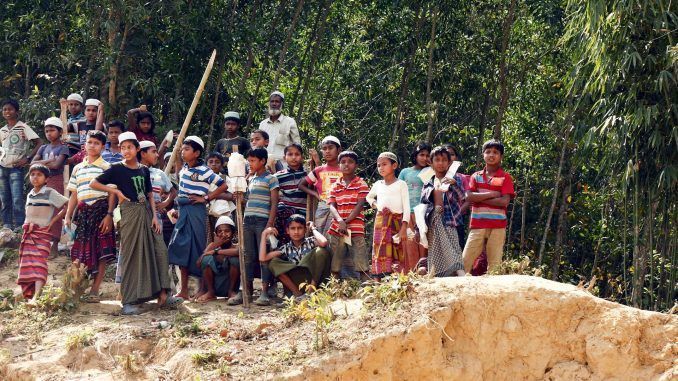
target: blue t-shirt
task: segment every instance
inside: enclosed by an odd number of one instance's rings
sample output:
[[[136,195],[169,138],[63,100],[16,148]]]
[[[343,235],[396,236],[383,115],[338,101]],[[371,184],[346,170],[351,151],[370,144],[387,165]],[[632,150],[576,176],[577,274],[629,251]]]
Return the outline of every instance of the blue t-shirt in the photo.
[[[63,144],[59,143],[58,145],[54,145],[50,144],[42,145],[38,150],[36,154],[39,160],[54,160],[60,156],[68,157],[70,153],[68,147]],[[56,169],[50,169],[50,176],[59,175],[63,173],[65,161],[60,168]]]
[[[402,170],[397,178],[406,182],[409,194],[410,202],[410,208],[412,212],[420,202],[420,198],[424,183],[419,177],[419,175],[422,169],[417,169],[413,167],[409,167]]]
[[[265,218],[269,218],[269,214],[271,206],[271,192],[279,187],[278,179],[268,172],[264,172],[264,173],[251,179],[248,188],[248,198],[244,214],[246,216],[253,216]]]

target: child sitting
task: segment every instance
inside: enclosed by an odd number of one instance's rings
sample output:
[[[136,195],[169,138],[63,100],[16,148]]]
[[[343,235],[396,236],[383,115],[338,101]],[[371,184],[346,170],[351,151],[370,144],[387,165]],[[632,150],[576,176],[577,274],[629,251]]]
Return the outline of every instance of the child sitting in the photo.
[[[303,157],[302,152],[302,148],[299,144],[293,143],[284,148],[284,158],[288,167],[274,174],[278,180],[280,188],[280,194],[278,208],[278,212],[276,218],[276,228],[280,234],[278,238],[281,244],[285,244],[289,241],[289,237],[286,233],[287,229],[286,223],[293,214],[306,215],[306,207],[307,195],[299,189],[299,184],[303,181],[306,176],[302,163]]]
[[[438,146],[431,151],[431,162],[435,174],[423,187],[420,203],[427,205],[426,214],[429,247],[427,261],[428,273],[439,277],[456,275],[461,276],[465,274],[461,257],[461,252],[456,227],[459,223],[463,223],[463,216],[460,210],[464,200],[464,194],[462,188],[461,178],[455,174],[454,179],[445,179],[446,175],[451,163],[450,153],[443,147]]]
[[[214,227],[215,232],[213,242],[209,244],[202,255],[198,260],[198,264],[202,270],[203,280],[206,285],[206,292],[196,297],[196,302],[205,302],[216,299],[218,297],[228,297],[227,304],[232,305],[243,304],[242,294],[237,293],[240,278],[239,257],[238,248],[234,246],[232,240],[235,233],[235,224],[231,218],[226,216],[219,217]]]
[[[259,260],[267,263],[272,274],[280,280],[287,289],[291,291],[295,298],[300,299],[304,293],[299,288],[302,283],[309,284],[314,290],[325,279],[330,275],[330,254],[325,248],[328,243],[327,239],[318,231],[312,222],[307,223],[303,215],[295,214],[289,217],[287,224],[287,233],[291,240],[277,250],[268,252],[266,244],[270,235],[279,235],[275,228],[268,228],[264,231],[259,252]],[[313,232],[312,236],[306,238],[307,226]]]
[[[404,244],[407,238],[407,229],[410,218],[409,196],[406,182],[396,178],[395,171],[398,166],[397,156],[389,151],[380,154],[377,160],[377,170],[384,179],[375,182],[366,198],[369,205],[377,210],[374,225],[372,260],[371,272],[374,277],[380,278],[393,272],[402,272],[406,273],[415,268],[417,262],[409,263],[405,255]]]
[[[17,282],[21,287],[24,299],[32,298],[30,303],[34,304],[47,279],[48,271],[47,260],[50,252],[51,242],[54,238],[51,232],[53,226],[60,221],[65,213],[63,206],[69,200],[46,184],[51,171],[44,164],[33,164],[29,170],[29,178],[33,189],[28,193],[25,206],[26,216],[23,227],[23,234],[19,251],[19,270]]]

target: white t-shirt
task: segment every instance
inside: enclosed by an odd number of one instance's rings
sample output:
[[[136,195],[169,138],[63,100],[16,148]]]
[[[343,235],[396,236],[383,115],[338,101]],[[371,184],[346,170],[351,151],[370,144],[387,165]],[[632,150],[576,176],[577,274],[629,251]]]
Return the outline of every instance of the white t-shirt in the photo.
[[[407,183],[402,180],[397,180],[393,183],[387,186],[384,180],[379,180],[373,184],[371,189],[366,198],[367,202],[372,206],[376,200],[377,211],[381,211],[385,208],[390,209],[392,213],[403,214],[403,222],[409,222],[410,216],[409,193]]]
[[[30,140],[39,139],[39,137],[29,126],[19,120],[14,127],[10,128],[6,125],[0,129],[0,141],[5,152],[5,156],[0,163],[3,167],[10,168],[14,167],[15,164],[27,155],[30,151]]]

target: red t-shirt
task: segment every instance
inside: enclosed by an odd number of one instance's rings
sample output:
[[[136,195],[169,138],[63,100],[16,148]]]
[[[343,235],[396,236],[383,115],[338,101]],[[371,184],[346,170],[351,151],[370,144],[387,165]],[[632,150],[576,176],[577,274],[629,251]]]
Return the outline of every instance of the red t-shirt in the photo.
[[[321,200],[327,201],[329,197],[329,193],[333,185],[342,175],[339,166],[329,166],[328,163],[314,168],[305,178],[307,183],[314,186],[317,192],[320,196]]]
[[[368,194],[370,189],[366,182],[357,176],[346,186],[342,179],[337,180],[329,193],[328,204],[336,203],[336,208],[342,219],[346,219],[351,213],[357,204],[359,199],[365,199]],[[347,224],[347,229],[351,231],[351,236],[361,236],[365,234],[365,221],[362,209],[358,216]],[[341,236],[338,230],[339,226],[336,220],[333,219],[330,227],[328,233],[337,236]]]
[[[469,191],[483,193],[490,191],[497,191],[504,195],[510,195],[511,199],[515,197],[514,185],[510,175],[499,168],[495,175],[491,177],[486,174],[484,169],[475,173],[470,176],[469,185]],[[507,224],[506,207],[495,206],[480,202],[473,202],[471,210],[470,229],[497,228],[505,228]]]

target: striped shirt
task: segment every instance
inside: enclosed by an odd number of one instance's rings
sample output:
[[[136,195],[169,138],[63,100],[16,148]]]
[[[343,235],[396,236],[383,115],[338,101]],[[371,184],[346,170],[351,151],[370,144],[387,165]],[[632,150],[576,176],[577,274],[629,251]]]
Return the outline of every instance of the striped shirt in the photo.
[[[330,204],[335,204],[338,212],[342,219],[346,219],[351,213],[360,200],[364,200],[368,194],[370,189],[362,178],[357,176],[347,185],[344,183],[343,178],[338,179],[330,191],[328,202]],[[363,236],[365,233],[365,220],[362,208],[361,211],[355,219],[347,223],[347,229],[351,231],[351,236]],[[328,233],[337,236],[341,236],[338,230],[339,226],[337,221],[333,219],[330,227]]]
[[[302,242],[300,247],[298,248],[294,246],[293,242],[289,242],[284,245],[279,249],[282,254],[280,258],[294,263],[298,265],[302,258],[316,248],[317,244],[316,243],[315,237],[311,236],[312,237],[306,237]]]
[[[276,173],[275,176],[277,178],[280,188],[280,195],[279,204],[294,208],[298,214],[305,215],[306,211],[307,194],[299,189],[299,183],[306,177],[306,173],[302,168],[298,170],[294,170],[290,168],[286,168]]]
[[[161,192],[168,192],[172,189],[172,184],[168,176],[161,170],[153,167],[149,167],[153,194],[155,202],[157,203],[162,201]]]
[[[77,197],[78,201],[84,202],[89,205],[91,205],[100,199],[108,197],[108,193],[94,190],[90,188],[90,183],[100,175],[107,169],[110,168],[110,164],[103,160],[101,156],[94,161],[91,165],[86,158],[80,163],[75,166],[72,172],[67,188],[71,192],[77,192]]]
[[[490,191],[497,191],[504,195],[510,195],[511,199],[515,197],[514,186],[511,176],[499,168],[493,177],[487,176],[485,169],[474,173],[471,177],[469,183],[469,191],[483,193]],[[482,202],[473,202],[472,206],[470,224],[470,229],[497,228],[506,228],[507,224],[506,212],[507,208],[503,207],[490,205]]]
[[[221,177],[217,175],[201,161],[194,167],[190,167],[185,163],[179,174],[179,197],[185,197],[192,195],[204,196],[209,193],[210,184],[214,184],[218,187],[222,185],[224,181]]]
[[[25,223],[33,223],[43,227],[47,227],[56,213],[56,210],[64,206],[68,199],[55,190],[46,186],[44,186],[37,192],[33,189],[28,193],[26,203],[26,216]]]
[[[123,161],[124,159],[120,151],[116,152],[111,151],[110,146],[110,142],[107,142],[103,151],[101,155],[104,160],[109,163],[112,164]]]
[[[250,216],[269,218],[269,215],[271,207],[271,192],[279,187],[277,178],[268,172],[264,172],[263,174],[253,177],[248,186],[248,198],[244,214],[245,217]]]

